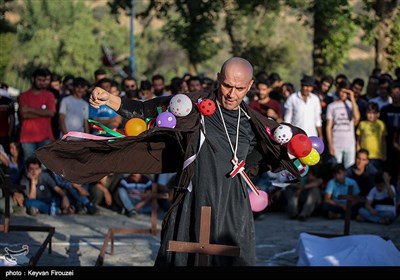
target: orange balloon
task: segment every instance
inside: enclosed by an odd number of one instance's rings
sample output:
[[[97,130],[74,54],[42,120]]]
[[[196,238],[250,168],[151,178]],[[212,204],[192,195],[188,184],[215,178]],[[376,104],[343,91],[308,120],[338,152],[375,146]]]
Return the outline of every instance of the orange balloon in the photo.
[[[146,122],[143,120],[139,118],[132,118],[127,121],[125,125],[125,134],[128,136],[136,136],[140,134],[146,130]]]

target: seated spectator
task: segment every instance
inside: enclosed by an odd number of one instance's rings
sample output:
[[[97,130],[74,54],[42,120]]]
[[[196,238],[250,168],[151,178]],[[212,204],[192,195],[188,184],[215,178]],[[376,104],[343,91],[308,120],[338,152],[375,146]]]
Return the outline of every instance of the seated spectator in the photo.
[[[130,217],[134,216],[138,212],[144,213],[146,214],[150,214],[152,209],[151,200],[149,197],[146,197],[146,193],[150,193],[153,184],[151,180],[147,177],[141,174],[132,173],[126,177],[122,178],[119,185],[118,189],[118,193],[124,207],[127,212],[127,216]],[[160,186],[159,192],[168,192],[167,187],[161,188],[162,185],[158,185]]]
[[[356,155],[356,163],[350,167],[346,169],[346,176],[356,181],[360,189],[360,196],[366,197],[367,195],[374,185],[374,176],[378,171],[373,165],[369,163],[369,154],[368,150],[364,149],[360,149]]]
[[[396,216],[396,209],[395,200],[396,194],[394,186],[390,185],[390,181],[388,173],[378,173],[375,177],[375,185],[368,194],[366,204],[365,202],[365,207],[359,209],[357,220],[361,221],[365,220],[373,223],[386,224],[390,224],[395,220]]]
[[[349,186],[353,186],[353,195],[356,195],[360,193],[359,187],[356,181],[346,176],[345,169],[343,164],[337,164],[333,166],[333,178],[328,183],[325,191],[324,202],[322,206],[322,211],[329,219],[333,219],[344,218],[345,211],[346,207],[346,200],[337,198],[340,195],[347,195]],[[357,213],[360,206],[359,204],[353,204],[352,209],[352,217],[355,218]]]
[[[90,184],[89,187],[90,199],[93,203],[94,205],[98,206],[104,202],[105,206],[110,207],[111,207],[113,202],[111,193],[109,189],[114,176],[115,175],[111,174],[109,175],[104,177],[98,181]]]
[[[53,178],[58,186],[62,188],[67,194],[72,204],[76,210],[74,211],[77,213],[82,213],[85,208],[87,213],[92,215],[97,213],[97,208],[89,199],[88,185],[84,185],[72,183],[59,175],[53,172],[49,173]]]
[[[27,214],[34,215],[41,213],[50,214],[50,207],[52,202],[56,202],[57,212],[60,213],[66,214],[70,213],[70,203],[66,194],[63,189],[56,185],[56,184],[52,177],[46,172],[42,172],[41,162],[36,157],[29,157],[26,162],[26,172],[20,181],[20,185],[25,185],[26,187],[24,198],[24,204],[27,209]]]
[[[305,221],[322,202],[322,196],[321,187],[323,183],[322,179],[318,177],[317,171],[315,167],[311,167],[308,173],[299,183],[292,185],[288,186],[285,190],[285,194],[287,201],[287,206],[286,210],[290,218],[296,218],[301,221]]]
[[[18,184],[24,170],[24,161],[22,153],[22,149],[20,144],[15,142],[10,142],[9,147],[9,151],[8,155],[0,144],[0,168],[5,174],[9,174],[13,183],[14,184]]]

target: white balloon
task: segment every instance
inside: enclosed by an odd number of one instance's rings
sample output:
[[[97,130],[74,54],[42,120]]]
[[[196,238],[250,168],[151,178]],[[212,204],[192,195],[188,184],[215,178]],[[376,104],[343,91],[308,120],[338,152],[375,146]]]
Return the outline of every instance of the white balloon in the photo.
[[[169,107],[169,111],[176,116],[182,117],[186,116],[191,112],[192,108],[192,102],[188,96],[184,94],[176,94],[170,101]]]
[[[293,133],[290,127],[286,125],[279,125],[274,131],[274,137],[276,142],[282,145],[290,141],[293,135]]]

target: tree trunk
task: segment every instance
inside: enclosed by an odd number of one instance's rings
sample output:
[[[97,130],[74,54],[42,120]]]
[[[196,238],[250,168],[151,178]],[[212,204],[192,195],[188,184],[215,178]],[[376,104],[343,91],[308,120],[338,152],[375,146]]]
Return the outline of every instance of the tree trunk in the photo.
[[[319,1],[315,1],[314,6],[314,14],[313,12],[314,19],[314,23],[313,46],[313,50],[312,54],[313,60],[313,74],[315,78],[320,79],[322,75],[326,74],[324,70],[326,62],[324,57],[322,53],[323,46],[322,45],[325,35],[326,37],[330,33],[328,28],[327,28],[325,19],[315,11],[318,11],[319,9],[317,6]]]
[[[189,64],[189,73],[192,75],[196,75],[198,74],[197,65],[195,63],[191,62]]]
[[[398,0],[376,0],[376,4],[375,9],[376,14],[379,19],[379,22],[376,30],[375,55],[375,67],[383,70],[384,71],[388,71],[389,62],[388,58],[389,56],[388,51],[388,47],[390,43],[390,33],[393,26],[393,21],[398,11]]]

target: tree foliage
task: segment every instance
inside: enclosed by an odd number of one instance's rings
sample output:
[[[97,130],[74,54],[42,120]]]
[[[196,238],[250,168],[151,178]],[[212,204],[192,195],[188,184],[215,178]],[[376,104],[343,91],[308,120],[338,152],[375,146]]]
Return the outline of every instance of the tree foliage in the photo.
[[[305,15],[310,14],[313,21],[312,23],[307,20],[303,21],[306,25],[310,25],[314,28],[313,43],[313,66],[314,74],[317,78],[324,74],[332,74],[339,70],[348,59],[348,52],[352,45],[352,40],[355,34],[356,26],[353,22],[352,12],[352,8],[347,0],[328,0],[320,1],[316,0],[303,2],[298,0],[287,0],[287,4],[300,10],[299,19],[303,19]]]
[[[375,45],[375,67],[381,68],[381,69],[386,71],[393,68],[393,63],[397,63],[392,57],[397,53],[390,53],[397,49],[392,47],[397,44],[396,42],[399,38],[393,37],[396,33],[396,30],[392,31],[392,29],[397,29],[398,27],[395,23],[397,15],[400,13],[399,2],[398,0],[363,0],[363,13],[359,14],[357,18],[358,24],[362,27],[365,32],[364,40]]]
[[[215,34],[215,26],[218,19],[219,13],[222,7],[222,1],[195,1],[177,0],[173,1],[157,0],[151,0],[146,10],[138,15],[140,17],[148,17],[153,10],[157,17],[164,19],[166,23],[163,27],[163,32],[176,43],[186,52],[189,62],[190,71],[197,74],[197,65],[215,56],[218,51],[222,46]],[[112,7],[112,11],[117,12],[119,8],[127,11],[131,6],[131,0],[115,0],[108,3]]]
[[[388,61],[389,63],[388,70],[392,71],[398,67],[400,67],[400,12],[398,12],[395,19],[394,18],[393,27],[390,34],[391,41],[388,47]]]
[[[274,44],[274,41],[269,39],[274,36],[274,23],[281,7],[278,1],[262,1],[258,0],[254,1],[236,0],[238,1],[225,1],[224,11],[226,15],[225,20],[224,29],[229,37],[231,45],[231,53],[235,56],[240,56],[252,61],[255,71],[276,69],[279,66],[288,66],[288,45],[281,44],[281,45]]]
[[[83,76],[91,81],[93,75],[93,71],[101,66],[102,60],[101,44],[111,45],[116,50],[122,50],[126,44],[126,33],[109,15],[108,10],[99,18],[95,18],[92,10],[82,1],[60,1],[38,0],[28,0],[16,8],[21,17],[18,27],[18,48],[13,51],[13,58],[8,69],[19,72],[22,77],[28,79],[35,68],[40,66],[47,67],[54,72],[62,74],[72,73],[77,76]]]

